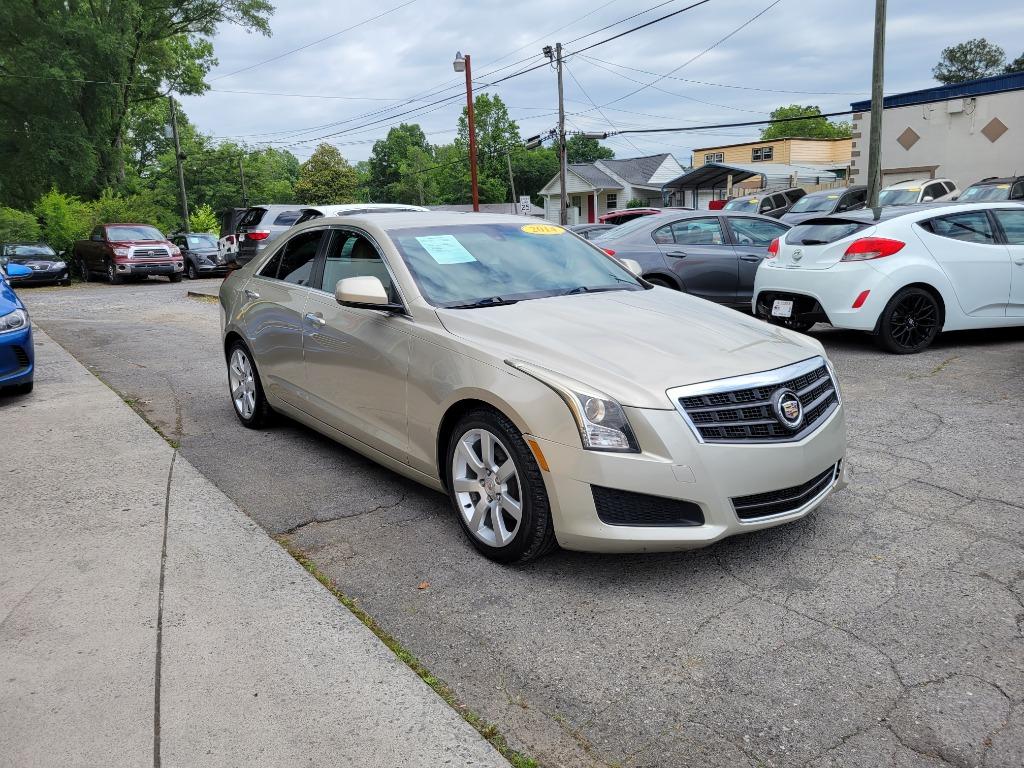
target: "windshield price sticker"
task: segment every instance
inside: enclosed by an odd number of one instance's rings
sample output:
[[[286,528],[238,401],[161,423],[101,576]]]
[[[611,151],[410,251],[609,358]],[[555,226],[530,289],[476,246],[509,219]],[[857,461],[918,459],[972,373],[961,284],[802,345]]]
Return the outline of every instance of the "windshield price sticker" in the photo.
[[[478,261],[453,235],[417,236],[417,241],[438,264],[449,264],[468,263]]]
[[[521,226],[521,230],[525,233],[543,235],[561,235],[566,231],[561,227],[548,224],[529,224]]]

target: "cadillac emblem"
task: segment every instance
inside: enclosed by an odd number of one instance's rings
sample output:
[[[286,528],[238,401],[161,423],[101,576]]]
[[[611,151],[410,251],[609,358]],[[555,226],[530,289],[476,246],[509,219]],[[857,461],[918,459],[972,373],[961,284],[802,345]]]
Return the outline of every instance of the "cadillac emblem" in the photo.
[[[804,419],[803,406],[797,394],[792,389],[780,389],[773,394],[771,401],[774,414],[781,424],[791,431],[796,431],[802,426]]]

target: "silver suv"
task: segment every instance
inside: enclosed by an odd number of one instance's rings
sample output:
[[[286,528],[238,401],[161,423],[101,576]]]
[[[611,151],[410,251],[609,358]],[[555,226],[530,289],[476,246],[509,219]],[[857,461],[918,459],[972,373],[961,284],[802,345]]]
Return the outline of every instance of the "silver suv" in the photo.
[[[278,236],[295,224],[301,215],[302,206],[295,204],[277,204],[250,207],[242,217],[238,225],[238,252],[235,260],[240,265],[246,264],[258,255]]]

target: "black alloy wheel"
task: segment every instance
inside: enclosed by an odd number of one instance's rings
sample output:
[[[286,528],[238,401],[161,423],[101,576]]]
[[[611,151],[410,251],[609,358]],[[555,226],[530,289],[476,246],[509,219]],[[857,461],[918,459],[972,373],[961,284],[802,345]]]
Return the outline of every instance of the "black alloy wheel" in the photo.
[[[885,350],[895,354],[912,354],[922,351],[931,345],[941,329],[941,310],[938,302],[933,294],[923,289],[910,287],[899,291],[888,303],[880,318],[876,341]]]

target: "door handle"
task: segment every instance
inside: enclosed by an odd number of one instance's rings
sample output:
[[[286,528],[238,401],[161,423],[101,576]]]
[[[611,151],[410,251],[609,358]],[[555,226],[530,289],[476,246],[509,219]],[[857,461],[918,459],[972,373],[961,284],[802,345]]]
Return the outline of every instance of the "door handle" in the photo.
[[[683,251],[674,251],[670,252],[667,252],[666,255],[671,257],[680,258],[685,258],[688,254]]]
[[[326,321],[320,313],[306,313],[304,316],[305,319],[313,324],[321,327],[325,325]]]
[[[760,256],[748,254],[740,255],[741,260],[749,262],[760,262],[763,258]]]
[[[1020,266],[1024,266],[1024,257],[1019,257],[1021,258],[1014,258],[1013,260],[1016,265]]]
[[[251,300],[255,300],[260,298],[260,294],[256,292],[249,289],[244,289],[244,295]]]

